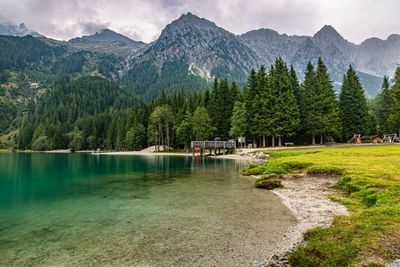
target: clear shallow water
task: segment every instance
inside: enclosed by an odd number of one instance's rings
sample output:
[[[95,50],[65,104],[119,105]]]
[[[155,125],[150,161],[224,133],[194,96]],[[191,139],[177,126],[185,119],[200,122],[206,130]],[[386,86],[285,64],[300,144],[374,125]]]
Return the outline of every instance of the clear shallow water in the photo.
[[[251,265],[260,262],[270,255],[270,251],[283,236],[286,230],[295,223],[295,219],[271,192],[255,189],[252,182],[238,174],[242,164],[231,160],[222,160],[161,156],[148,157],[134,156],[97,156],[82,154],[0,153],[0,266],[74,266],[78,265],[94,266],[101,265],[172,266],[220,265],[230,266]]]

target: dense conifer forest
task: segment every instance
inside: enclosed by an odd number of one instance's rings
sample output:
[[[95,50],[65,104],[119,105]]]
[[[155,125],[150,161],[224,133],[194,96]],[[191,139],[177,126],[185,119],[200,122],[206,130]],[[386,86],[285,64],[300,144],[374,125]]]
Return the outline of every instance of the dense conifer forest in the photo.
[[[215,79],[211,90],[187,92],[180,89],[171,94],[161,93],[160,97],[149,102],[136,97],[117,84],[105,78],[89,76],[74,78],[67,76],[59,76],[50,90],[46,91],[42,96],[32,99],[21,122],[21,129],[15,141],[19,149],[48,150],[52,149],[91,150],[95,149],[112,150],[139,150],[151,145],[184,148],[189,146],[191,140],[211,140],[219,136],[222,140],[246,137],[249,143],[259,146],[270,146],[281,145],[285,142],[292,142],[296,144],[309,144],[339,142],[346,141],[355,134],[370,135],[374,134],[397,133],[400,126],[400,67],[392,81],[385,77],[380,94],[374,99],[367,100],[357,74],[351,66],[343,77],[343,84],[340,94],[336,95],[327,68],[320,58],[316,66],[308,63],[304,81],[300,83],[295,70],[287,65],[282,59],[278,58],[268,70],[262,66],[257,70],[252,70],[243,89],[233,81]]]

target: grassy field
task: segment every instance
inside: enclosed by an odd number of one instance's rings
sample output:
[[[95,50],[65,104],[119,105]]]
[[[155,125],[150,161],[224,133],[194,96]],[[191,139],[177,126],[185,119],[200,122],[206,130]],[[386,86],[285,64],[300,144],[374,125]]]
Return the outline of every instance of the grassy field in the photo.
[[[392,260],[400,259],[400,145],[392,145],[390,146],[382,146],[331,148],[283,151],[270,152],[274,159],[261,165],[251,165],[243,170],[243,174],[287,174],[301,172],[306,172],[310,174],[338,174],[340,177],[336,186],[341,189],[338,195],[332,196],[333,200],[339,201],[346,205],[352,214],[348,217],[337,217],[334,221],[333,226],[327,229],[318,228],[305,233],[306,245],[300,246],[291,254],[290,261],[293,266],[381,266]]]

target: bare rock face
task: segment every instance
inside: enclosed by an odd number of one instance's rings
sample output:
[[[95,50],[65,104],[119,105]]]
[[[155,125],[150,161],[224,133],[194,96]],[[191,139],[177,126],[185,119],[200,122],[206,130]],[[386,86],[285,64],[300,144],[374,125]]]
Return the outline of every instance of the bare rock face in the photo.
[[[319,56],[324,60],[327,65],[336,88],[339,89],[343,75],[351,63],[359,72],[360,78],[365,88],[368,95],[375,96],[379,90],[383,75],[392,75],[400,60],[400,35],[390,35],[386,41],[376,38],[368,39],[359,45],[350,42],[344,39],[332,26],[326,25],[313,36],[289,36],[285,34],[281,34],[269,29],[261,29],[248,32],[240,36],[245,42],[257,52],[263,60],[263,64],[269,65],[274,61],[276,57],[281,57],[289,64],[293,65],[298,72],[301,79],[305,72],[307,62],[310,61],[315,65]]]
[[[200,18],[190,13],[182,15],[179,19],[172,22],[165,27],[160,36],[149,48],[132,60],[132,65],[144,62],[151,62],[160,70],[167,61],[179,61],[188,66],[187,72],[191,72],[203,76],[203,78],[220,77],[244,80],[251,69],[261,65],[261,58],[237,36],[219,27],[212,22],[203,18]]]

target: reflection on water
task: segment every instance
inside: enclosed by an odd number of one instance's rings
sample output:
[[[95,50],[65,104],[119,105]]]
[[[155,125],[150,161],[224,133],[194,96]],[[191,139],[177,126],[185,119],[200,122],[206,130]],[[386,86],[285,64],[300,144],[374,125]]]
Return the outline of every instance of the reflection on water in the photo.
[[[254,189],[252,183],[238,174],[242,164],[236,161],[186,157],[152,156],[96,156],[85,154],[70,154],[12,153],[0,155],[0,264],[21,266],[32,265],[161,265],[249,265],[268,256],[268,248],[276,243],[288,227],[294,223],[294,219],[271,193]]]

